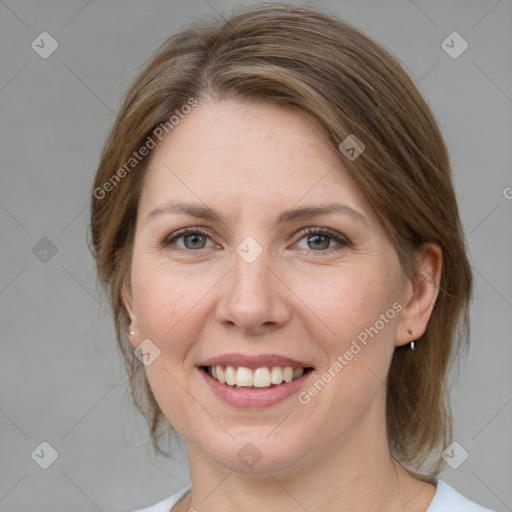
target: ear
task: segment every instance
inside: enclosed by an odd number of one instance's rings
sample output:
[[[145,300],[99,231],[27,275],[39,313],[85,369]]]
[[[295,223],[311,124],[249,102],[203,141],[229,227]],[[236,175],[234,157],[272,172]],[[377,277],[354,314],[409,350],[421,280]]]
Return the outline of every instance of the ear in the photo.
[[[437,298],[440,291],[439,287],[441,278],[442,266],[442,250],[436,243],[426,243],[418,249],[416,255],[416,270],[413,278],[406,281],[401,303],[403,307],[397,323],[397,327],[395,345],[402,346],[421,337],[425,331]]]
[[[136,334],[128,336],[130,342],[133,346],[137,346],[137,339],[138,341],[137,331],[138,331],[136,318],[134,313],[133,304],[133,299],[131,290],[131,286],[129,284],[126,279],[123,282],[121,289],[121,294],[123,303],[130,319],[130,325],[129,329],[133,331]]]

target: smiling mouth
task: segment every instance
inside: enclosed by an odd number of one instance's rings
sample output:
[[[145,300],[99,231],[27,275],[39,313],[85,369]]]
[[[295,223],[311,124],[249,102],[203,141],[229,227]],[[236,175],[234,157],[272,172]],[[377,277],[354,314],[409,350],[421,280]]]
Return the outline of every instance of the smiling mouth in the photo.
[[[273,388],[300,378],[305,374],[313,370],[313,367],[300,367],[294,368],[290,366],[278,367],[280,366],[268,367],[261,367],[253,369],[241,366],[218,366],[202,366],[201,369],[206,372],[209,376],[221,383],[235,389],[268,389]]]

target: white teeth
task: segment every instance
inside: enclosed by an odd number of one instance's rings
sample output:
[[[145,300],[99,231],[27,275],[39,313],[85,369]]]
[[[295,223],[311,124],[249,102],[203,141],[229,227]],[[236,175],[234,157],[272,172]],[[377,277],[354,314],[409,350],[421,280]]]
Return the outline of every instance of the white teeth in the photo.
[[[274,384],[281,384],[283,380],[283,373],[282,368],[278,367],[273,367],[271,373],[271,383]]]
[[[210,375],[221,383],[238,387],[246,387],[267,388],[272,385],[278,385],[284,382],[288,383],[300,377],[304,374],[304,368],[294,368],[289,366],[283,367],[261,367],[254,370],[246,367],[222,366],[215,366],[213,367],[208,367]]]
[[[253,378],[252,371],[249,369],[245,367],[238,367],[237,371],[236,372],[236,385],[240,387],[245,386],[252,386],[253,384]]]
[[[257,368],[254,373],[253,380],[253,387],[267,387],[271,385],[271,379],[270,372],[267,367]]]
[[[226,384],[231,385],[235,385],[236,383],[236,372],[233,366],[227,366],[225,372],[225,378]]]
[[[283,371],[283,380],[286,382],[291,382],[293,379],[293,368],[289,367],[285,367]]]

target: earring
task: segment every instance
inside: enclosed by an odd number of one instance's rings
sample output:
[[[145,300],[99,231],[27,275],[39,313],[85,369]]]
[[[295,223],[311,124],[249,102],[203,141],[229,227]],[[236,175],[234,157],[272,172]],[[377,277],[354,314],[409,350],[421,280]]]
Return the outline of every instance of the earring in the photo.
[[[136,333],[131,329],[130,328],[128,332],[130,336],[132,336]]]
[[[411,350],[415,350],[415,342],[414,340],[410,342],[410,346]],[[412,330],[410,329],[411,328],[407,329],[408,334],[412,336],[413,334]]]

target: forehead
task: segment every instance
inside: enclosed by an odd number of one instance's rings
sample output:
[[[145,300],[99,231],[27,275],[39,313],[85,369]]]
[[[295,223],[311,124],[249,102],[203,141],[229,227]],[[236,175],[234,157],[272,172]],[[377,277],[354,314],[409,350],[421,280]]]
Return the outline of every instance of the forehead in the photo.
[[[241,173],[255,162],[259,165],[270,162],[280,165],[286,169],[292,166],[299,166],[300,160],[307,157],[325,161],[334,159],[324,134],[318,124],[297,110],[268,104],[251,104],[233,100],[229,101],[201,103],[180,121],[156,148],[153,154],[153,159],[173,159],[188,163],[210,161],[209,167],[214,165],[232,168],[236,165]]]
[[[151,155],[141,198],[141,210],[148,211],[160,202],[171,199],[202,201],[212,206],[242,209],[244,205],[259,206],[263,209],[280,210],[298,203],[341,201],[351,206],[366,210],[367,214],[372,215],[370,206],[343,164],[342,157],[330,144],[325,133],[318,124],[296,110],[270,105],[244,103],[236,101],[200,103],[158,144]]]

